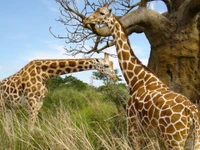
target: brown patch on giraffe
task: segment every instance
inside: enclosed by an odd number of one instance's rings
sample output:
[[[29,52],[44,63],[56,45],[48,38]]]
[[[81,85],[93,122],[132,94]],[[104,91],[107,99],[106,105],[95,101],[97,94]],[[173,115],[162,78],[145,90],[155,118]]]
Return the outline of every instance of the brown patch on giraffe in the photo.
[[[140,72],[141,73],[137,76],[141,79],[144,78],[145,72]]]
[[[89,65],[89,69],[92,69],[92,65]]]
[[[83,69],[83,66],[79,66],[76,68],[80,69]]]
[[[25,76],[23,76],[22,81],[26,82],[27,81],[29,80],[29,76],[27,75]]]
[[[145,91],[144,87],[143,87],[139,89],[137,93],[137,96],[141,97],[142,100],[141,94],[142,95],[143,95]]]
[[[38,75],[39,74],[41,73],[41,69],[38,67],[36,67],[36,71]]]
[[[119,47],[122,47],[123,43],[122,39],[121,41],[120,39],[117,44],[119,44]]]
[[[53,74],[54,72],[54,70],[50,69],[48,71],[49,74]]]
[[[31,83],[29,82],[27,82],[26,85],[27,87],[31,87]]]
[[[152,90],[157,89],[158,86],[157,83],[151,83],[153,84],[149,84],[145,87],[149,90]],[[146,84],[146,83],[145,82],[145,84]]]
[[[54,62],[50,64],[50,68],[55,68],[53,69],[57,68],[57,64],[58,63]]]
[[[137,81],[138,80],[137,77],[135,77],[131,80],[131,84],[132,86],[135,85],[135,84]]]
[[[82,61],[82,60],[78,62],[80,65],[83,65],[85,61]]]
[[[71,67],[75,67],[76,66],[76,62],[72,61],[69,61],[69,66]]]
[[[121,60],[122,60],[122,53],[121,52],[116,55],[118,55],[118,59]],[[121,66],[121,63],[120,64]]]
[[[117,37],[120,37],[121,33],[118,31],[117,33]]]
[[[61,71],[60,69],[56,71],[56,74],[59,75],[62,73],[62,69]]]
[[[31,72],[35,67],[35,65],[33,65],[29,67],[28,72]]]
[[[67,73],[70,73],[71,71],[71,69],[69,68],[67,68],[65,69]]]
[[[32,86],[31,88],[32,92],[35,92],[37,90],[35,86]]]
[[[43,71],[46,71],[48,67],[46,65],[42,65],[41,67]]]
[[[153,118],[150,123],[151,123],[151,125],[155,127],[156,125],[157,127],[158,123],[156,119],[154,118]]]
[[[124,41],[128,40],[127,39],[126,35],[122,33],[121,35],[121,39]]]
[[[60,68],[64,68],[66,66],[66,62],[59,62],[59,66]]]
[[[129,71],[127,72],[129,79],[133,77],[134,74],[132,74],[134,73]]]
[[[124,43],[123,49],[127,51],[129,51],[130,48],[128,44],[126,43]]]
[[[144,85],[144,81],[143,80],[139,80],[136,84],[132,85],[134,88],[135,89],[137,89],[143,85]],[[134,91],[135,91],[135,90],[134,89]]]
[[[76,72],[79,71],[75,68],[74,70],[73,68],[73,72]]]
[[[39,82],[42,82],[42,80],[40,76],[38,76],[36,77]]]
[[[126,71],[127,67],[127,62],[123,62],[123,69],[125,69]]]
[[[142,67],[140,66],[136,66],[134,70],[134,72],[137,76],[138,74],[142,69]]]
[[[176,131],[174,127],[172,126],[174,125],[169,125],[166,129],[167,133],[174,133]],[[168,121],[166,122],[170,123],[170,121]],[[164,119],[166,120],[166,118]]]
[[[178,133],[174,135],[173,134],[173,138],[177,141],[181,141],[182,138],[180,134]],[[179,127],[178,131],[180,129]],[[181,128],[183,128],[182,126]]]
[[[118,25],[117,23],[116,26],[115,26],[117,30],[118,31],[119,31],[120,27],[119,23]],[[119,36],[118,35],[118,37],[119,37]]]
[[[129,60],[130,56],[128,52],[122,52],[122,58],[124,61]]]
[[[36,74],[35,70],[32,70],[30,74],[31,76],[35,76]]]
[[[36,83],[36,79],[35,78],[31,78],[31,83],[34,84]]]
[[[42,65],[42,62],[40,61],[36,61],[35,64],[38,65]]]
[[[131,70],[132,71],[134,67],[135,66],[131,63],[129,63],[128,66],[128,70]]]
[[[177,105],[173,107],[172,108],[173,112],[179,112],[184,109],[183,105]]]
[[[153,114],[155,113],[153,113],[155,108],[154,107],[152,104],[149,106],[149,118],[152,119],[153,118]]]
[[[164,99],[169,99],[167,100],[171,99],[171,100],[175,98],[176,96],[176,94],[174,93],[168,92],[170,93],[166,93],[164,96]]]
[[[159,126],[159,131],[163,133],[165,132],[165,127],[162,125]]]

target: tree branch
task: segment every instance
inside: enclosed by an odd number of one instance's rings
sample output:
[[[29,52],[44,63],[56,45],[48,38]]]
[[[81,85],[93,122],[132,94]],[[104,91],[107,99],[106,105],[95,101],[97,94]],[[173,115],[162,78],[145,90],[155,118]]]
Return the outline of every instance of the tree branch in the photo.
[[[172,11],[172,5],[171,0],[162,0],[165,4],[169,13],[170,12]]]
[[[200,11],[200,0],[191,0],[187,3],[187,7],[186,5],[185,9],[191,16],[196,16]]]
[[[158,27],[160,27],[162,31],[167,27],[171,25],[171,22],[163,16],[156,12],[147,8],[141,7],[141,8],[134,10],[131,12],[120,18],[120,20],[123,24],[124,28],[125,28],[128,35],[134,32],[140,33],[143,32],[151,32],[149,31],[153,28],[157,28],[158,33],[159,31]],[[98,28],[96,25],[95,27],[95,32],[94,33],[98,32],[98,35],[105,36],[110,36],[111,34],[107,26],[105,26]],[[159,25],[161,21],[163,25]]]

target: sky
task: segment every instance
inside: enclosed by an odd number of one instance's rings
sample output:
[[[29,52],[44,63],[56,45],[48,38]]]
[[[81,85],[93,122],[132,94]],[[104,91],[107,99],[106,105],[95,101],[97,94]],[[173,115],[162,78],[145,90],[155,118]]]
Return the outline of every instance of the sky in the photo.
[[[65,30],[65,26],[56,20],[61,16],[59,11],[60,5],[54,0],[9,0],[5,0],[1,2],[0,9],[0,51],[0,80],[1,80],[17,72],[32,60],[37,59],[65,59],[82,58],[82,56],[78,55],[75,57],[65,55],[66,51],[64,49],[65,46],[71,46],[66,44],[64,40],[56,39],[52,35],[49,31],[49,27],[53,27],[52,28],[53,33],[62,35],[66,35],[67,31]],[[130,39],[131,46],[135,53],[138,58],[146,65],[148,61],[150,50],[150,46],[144,34],[133,34],[129,37]],[[93,71],[85,71],[83,72],[69,74],[67,75],[72,75],[85,82],[89,84],[91,83],[91,77]],[[157,1],[149,4],[149,8],[155,10],[159,12],[164,12],[165,8],[162,2]],[[111,58],[114,62],[114,68],[120,70],[118,63],[117,58]],[[115,54],[115,47],[113,46],[106,51]],[[94,79],[93,83],[96,87],[102,84],[102,83]],[[96,54],[92,57],[96,57],[98,58],[103,57],[103,54]],[[77,0],[79,6],[81,4],[80,0]]]

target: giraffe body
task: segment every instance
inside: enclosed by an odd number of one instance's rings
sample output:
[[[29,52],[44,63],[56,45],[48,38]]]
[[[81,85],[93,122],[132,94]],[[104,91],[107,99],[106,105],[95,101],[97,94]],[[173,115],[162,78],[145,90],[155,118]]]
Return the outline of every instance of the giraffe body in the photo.
[[[43,60],[34,60],[29,63],[18,72],[10,77],[6,78],[0,82],[0,109],[3,109],[4,105],[8,107],[8,108],[12,108],[25,107],[29,115],[28,119],[28,123],[31,130],[32,130],[37,116],[38,112],[42,106],[43,102],[43,99],[47,93],[47,89],[45,85],[47,80],[52,77],[65,74],[70,73],[88,70],[94,70],[94,69],[98,70],[109,77],[116,81],[117,77],[113,68],[113,62],[109,60],[108,55],[109,54],[105,54],[105,59],[98,58],[84,59],[73,59]]]
[[[200,150],[200,128],[198,114],[197,116],[198,111],[195,105],[183,95],[176,93],[171,90],[161,81],[145,66],[139,61],[131,49],[128,38],[123,27],[121,23],[111,12],[108,8],[107,4],[100,8],[99,8],[92,14],[82,22],[86,25],[91,24],[106,24],[109,28],[113,37],[116,47],[118,58],[119,64],[123,73],[125,79],[128,85],[130,94],[130,98],[127,104],[127,127],[129,135],[137,139],[140,131],[139,125],[140,126],[144,127],[148,130],[146,131],[154,129],[161,136],[165,143],[168,149],[173,150],[182,150],[189,147],[189,149],[196,150]],[[137,146],[140,147],[139,143]]]

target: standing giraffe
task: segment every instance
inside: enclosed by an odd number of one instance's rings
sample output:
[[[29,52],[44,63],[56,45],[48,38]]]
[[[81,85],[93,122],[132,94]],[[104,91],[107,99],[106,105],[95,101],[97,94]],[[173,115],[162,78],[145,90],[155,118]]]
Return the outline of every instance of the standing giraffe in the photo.
[[[60,75],[76,72],[88,70],[93,70],[95,69],[106,75],[111,78],[115,81],[117,81],[117,77],[113,68],[113,62],[109,60],[109,55],[105,53],[104,59],[100,58],[82,59],[60,59],[54,60],[50,59],[42,60],[34,60],[29,63],[17,73],[5,79],[0,82],[0,109],[3,109],[4,105],[10,108],[16,108],[20,106],[25,107],[29,115],[28,119],[28,123],[30,130],[32,130],[38,113],[43,103],[43,99],[46,95],[47,91],[45,84],[48,79]]]
[[[161,81],[145,66],[140,62],[133,52],[130,46],[129,41],[121,22],[114,16],[108,8],[108,4],[106,4],[102,7],[97,9],[96,11],[83,21],[84,25],[93,24],[104,24],[108,26],[110,30],[114,40],[116,48],[119,64],[123,73],[125,79],[128,85],[130,94],[130,98],[127,105],[127,127],[129,135],[132,136],[138,140],[139,135],[137,134],[140,130],[139,126],[141,125],[148,130],[155,129],[163,139],[168,149],[179,150],[183,150],[189,143],[189,148],[196,150],[200,150],[200,128],[198,114],[197,116],[198,111],[195,105],[183,95],[176,93],[171,90]],[[137,146],[140,147],[139,143]]]

